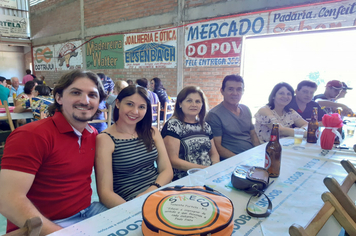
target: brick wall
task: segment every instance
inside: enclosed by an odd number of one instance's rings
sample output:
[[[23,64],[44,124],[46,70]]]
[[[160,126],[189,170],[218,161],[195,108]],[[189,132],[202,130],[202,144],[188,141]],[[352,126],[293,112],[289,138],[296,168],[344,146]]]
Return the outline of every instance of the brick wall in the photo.
[[[31,30],[32,38],[38,38],[50,36],[76,31],[81,29],[80,18],[80,1],[55,1],[55,5],[52,4],[52,7],[49,2],[53,1],[45,1],[35,6],[30,8],[31,16],[30,22],[31,26]],[[38,9],[34,9],[37,7]]]
[[[195,7],[204,5],[208,5],[213,3],[222,2],[226,2],[226,0],[186,0],[185,3],[185,8]]]
[[[184,87],[187,86],[199,86],[204,92],[208,100],[210,109],[217,105],[221,102],[223,98],[220,92],[221,87],[223,78],[227,75],[234,74],[238,74],[240,71],[240,67],[202,67],[184,68],[184,78],[183,83]]]
[[[84,3],[85,27],[88,28],[125,21],[148,16],[152,15],[156,15],[173,11],[177,8],[177,0],[139,0],[129,1],[95,0],[85,0]]]

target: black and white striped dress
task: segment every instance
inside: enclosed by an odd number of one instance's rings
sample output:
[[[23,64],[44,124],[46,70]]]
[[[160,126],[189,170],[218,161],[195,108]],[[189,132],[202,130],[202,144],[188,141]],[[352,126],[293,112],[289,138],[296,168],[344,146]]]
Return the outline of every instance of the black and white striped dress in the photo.
[[[140,193],[145,191],[150,185],[150,184],[155,182],[158,175],[157,169],[155,168],[154,163],[157,159],[158,153],[156,148],[154,145],[151,152],[148,152],[144,144],[142,139],[137,138],[131,139],[117,139],[111,135],[105,132],[101,132],[108,134],[112,139],[115,145],[114,151],[112,155],[113,181],[113,186],[114,192],[127,201],[128,201],[134,198]]]

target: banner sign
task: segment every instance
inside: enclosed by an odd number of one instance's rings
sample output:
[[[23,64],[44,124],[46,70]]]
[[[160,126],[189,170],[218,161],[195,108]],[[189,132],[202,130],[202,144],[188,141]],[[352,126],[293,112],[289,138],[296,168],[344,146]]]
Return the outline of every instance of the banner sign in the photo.
[[[88,70],[95,69],[124,69],[123,52],[124,54],[123,47],[123,43],[124,35],[113,35],[115,36],[102,37],[94,39],[90,41],[86,44],[86,67]]]
[[[240,66],[241,45],[242,37],[246,35],[263,34],[267,33],[268,13],[259,14],[239,17],[200,23],[190,25],[185,28],[185,67],[206,66],[235,65]]]
[[[54,46],[41,46],[43,47],[39,47],[33,48],[33,54],[34,61],[35,71],[55,71],[55,67],[54,50]]]
[[[11,37],[28,38],[30,37],[29,30],[29,22],[27,18],[23,18],[9,15],[0,15],[0,35],[2,36]]]
[[[124,46],[125,52],[124,56],[125,68],[176,68],[177,46],[177,29],[168,29],[154,32],[143,33],[137,34],[126,34],[124,40],[125,44]]]
[[[81,41],[71,41],[73,42],[69,42],[62,44],[58,44],[54,45],[56,60],[55,59],[56,65],[56,71],[67,70],[78,69],[83,68],[82,49],[82,47],[78,47],[81,45]]]
[[[9,8],[17,9],[17,1],[15,0],[0,0],[0,7]]]
[[[272,11],[270,15],[269,26],[269,33],[280,33],[294,31],[299,31],[312,30],[334,28],[339,27],[352,26],[356,26],[356,1],[341,1],[335,3],[323,4],[299,8],[295,8],[286,10],[276,11]]]
[[[35,71],[56,71],[69,70],[83,68],[82,49],[80,46],[82,41],[73,41],[62,44],[51,45],[38,47],[33,48],[33,54],[35,69]]]

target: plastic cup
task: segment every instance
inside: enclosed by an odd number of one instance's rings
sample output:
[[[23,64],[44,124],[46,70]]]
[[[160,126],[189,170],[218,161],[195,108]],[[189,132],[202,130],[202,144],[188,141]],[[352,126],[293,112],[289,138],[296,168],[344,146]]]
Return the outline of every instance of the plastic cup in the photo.
[[[294,131],[294,144],[299,145],[297,144],[301,144],[303,139],[305,130],[300,128],[295,128]]]
[[[197,168],[192,168],[187,171],[189,177],[190,185],[193,186],[203,186],[205,182],[206,178],[208,174],[208,173],[205,169]]]
[[[347,136],[352,137],[354,136],[356,125],[356,123],[348,123],[346,126]]]

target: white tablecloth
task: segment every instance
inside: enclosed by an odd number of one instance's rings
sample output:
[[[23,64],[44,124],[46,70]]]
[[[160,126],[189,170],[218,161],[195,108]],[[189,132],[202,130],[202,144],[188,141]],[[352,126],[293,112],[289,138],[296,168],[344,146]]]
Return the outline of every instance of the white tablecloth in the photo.
[[[346,173],[339,163],[343,159],[348,159],[356,164],[356,154],[350,150],[334,150],[323,152],[318,145],[305,143],[305,139],[301,145],[294,145],[293,139],[288,138],[280,140],[283,146],[281,174],[267,190],[266,193],[273,202],[273,213],[267,218],[252,218],[246,213],[245,208],[250,195],[234,189],[229,186],[231,174],[235,167],[242,164],[263,166],[266,143],[206,169],[209,174],[206,184],[226,195],[233,201],[235,210],[234,219],[234,230],[233,235],[272,235],[288,235],[288,229],[294,223],[305,226],[322,206],[321,194],[327,190],[323,183],[323,179],[328,175],[332,175],[339,181],[344,180]],[[105,236],[126,235],[142,236],[141,227],[141,208],[147,194],[138,198],[109,210],[96,216],[52,234],[53,235],[101,235]],[[189,179],[185,177],[169,185],[189,185]]]
[[[22,113],[11,113],[11,116],[13,120],[24,119],[29,119],[33,118],[33,113],[31,112],[24,112]],[[6,113],[0,113],[0,116],[6,116]]]

